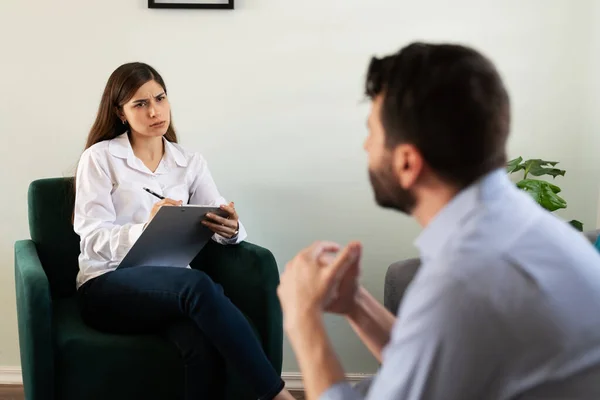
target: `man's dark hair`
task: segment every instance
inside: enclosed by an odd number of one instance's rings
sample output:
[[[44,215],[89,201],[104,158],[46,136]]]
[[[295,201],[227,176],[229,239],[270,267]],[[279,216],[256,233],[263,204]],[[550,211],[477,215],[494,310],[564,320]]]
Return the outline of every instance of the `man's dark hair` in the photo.
[[[477,51],[461,45],[412,43],[395,54],[380,59],[373,58],[369,67],[366,82],[366,94],[372,99],[380,95],[384,95],[381,116],[386,136],[386,144],[390,147],[405,143],[413,144],[421,153],[428,165],[442,178],[463,188],[494,169],[505,166],[506,160],[505,147],[509,132],[510,118],[509,98],[502,81],[493,64]]]

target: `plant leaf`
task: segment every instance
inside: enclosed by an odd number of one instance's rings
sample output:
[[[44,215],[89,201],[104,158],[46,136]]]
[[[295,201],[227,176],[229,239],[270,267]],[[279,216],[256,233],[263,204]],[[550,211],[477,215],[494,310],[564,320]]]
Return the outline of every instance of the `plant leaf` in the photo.
[[[520,163],[523,161],[523,157],[519,157],[512,160],[510,160],[507,164],[507,173],[511,174],[512,173],[516,172],[522,169],[524,169],[524,166]]]
[[[527,190],[539,190],[539,188],[543,186],[547,186],[554,193],[560,193],[561,191],[560,187],[557,186],[546,181],[534,179],[524,179],[518,182],[517,181],[517,185],[520,189]]]
[[[557,176],[564,176],[566,171],[558,168],[553,168],[558,162],[542,160],[540,159],[532,159],[524,162],[525,175],[530,174],[534,176],[538,176],[549,175],[554,178]]]
[[[572,220],[568,222],[570,223],[569,224],[575,228],[577,230],[581,232],[583,232],[583,223],[577,220]]]
[[[567,204],[566,201],[556,194],[562,190],[559,187],[543,180],[527,179],[523,179],[517,183],[517,187],[527,192],[534,200],[548,211],[552,212],[558,209],[565,208]]]

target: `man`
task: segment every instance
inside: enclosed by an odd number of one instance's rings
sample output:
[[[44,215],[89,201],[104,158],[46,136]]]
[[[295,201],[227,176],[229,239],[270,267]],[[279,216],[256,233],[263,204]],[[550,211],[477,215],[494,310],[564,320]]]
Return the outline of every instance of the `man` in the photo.
[[[368,72],[365,91],[372,100],[368,137],[364,146],[369,156],[370,178],[378,204],[412,215],[425,229],[416,242],[423,263],[395,316],[388,312],[358,284],[361,244],[353,242],[343,249],[332,243],[317,243],[299,253],[287,266],[278,291],[284,312],[286,332],[296,353],[309,399],[352,400],[361,398],[344,380],[344,373],[326,335],[322,319],[323,311],[342,313],[382,366],[370,389],[368,400],[402,399],[600,399],[600,257],[579,233],[541,208],[508,180],[504,171],[510,115],[508,94],[492,63],[473,49],[455,45],[415,43],[384,59],[373,59]]]

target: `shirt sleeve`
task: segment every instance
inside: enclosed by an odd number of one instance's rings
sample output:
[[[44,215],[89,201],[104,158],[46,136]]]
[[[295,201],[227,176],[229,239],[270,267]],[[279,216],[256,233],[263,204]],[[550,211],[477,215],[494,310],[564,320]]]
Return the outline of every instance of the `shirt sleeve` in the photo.
[[[212,206],[220,206],[228,203],[224,197],[219,192],[207,164],[206,160],[200,155],[196,154],[198,161],[198,170],[191,185],[189,204]],[[213,240],[221,244],[237,244],[246,239],[247,235],[246,231],[241,221],[239,221],[239,231],[237,236],[229,239],[217,234],[213,234]]]
[[[508,335],[497,317],[497,312],[485,297],[474,295],[465,283],[457,281],[450,282],[435,278],[411,288],[403,303],[398,320],[393,330],[391,341],[384,351],[382,367],[375,379],[368,396],[369,400],[397,399],[408,400],[442,399],[447,400],[465,400],[486,398],[502,357],[502,336]]]
[[[345,382],[334,385],[330,388],[324,393],[320,396],[319,400],[363,400],[363,396],[356,392],[348,383]]]
[[[111,196],[112,186],[112,181],[102,166],[97,154],[88,150],[82,155],[77,169],[74,214],[74,230],[80,237],[81,253],[85,258],[109,262],[120,262],[141,235],[144,227],[144,223],[131,223],[120,225],[116,223],[116,214]]]

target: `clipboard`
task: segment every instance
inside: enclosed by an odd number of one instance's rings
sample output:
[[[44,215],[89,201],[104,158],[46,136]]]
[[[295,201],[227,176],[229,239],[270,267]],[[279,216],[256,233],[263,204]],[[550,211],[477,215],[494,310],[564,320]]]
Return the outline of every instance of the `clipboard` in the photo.
[[[184,205],[182,206],[163,206],[147,226],[144,231],[123,259],[117,269],[144,266],[179,267],[186,268],[198,254],[214,234],[209,228],[200,223],[208,212],[225,217],[228,213],[217,206],[206,206]]]

